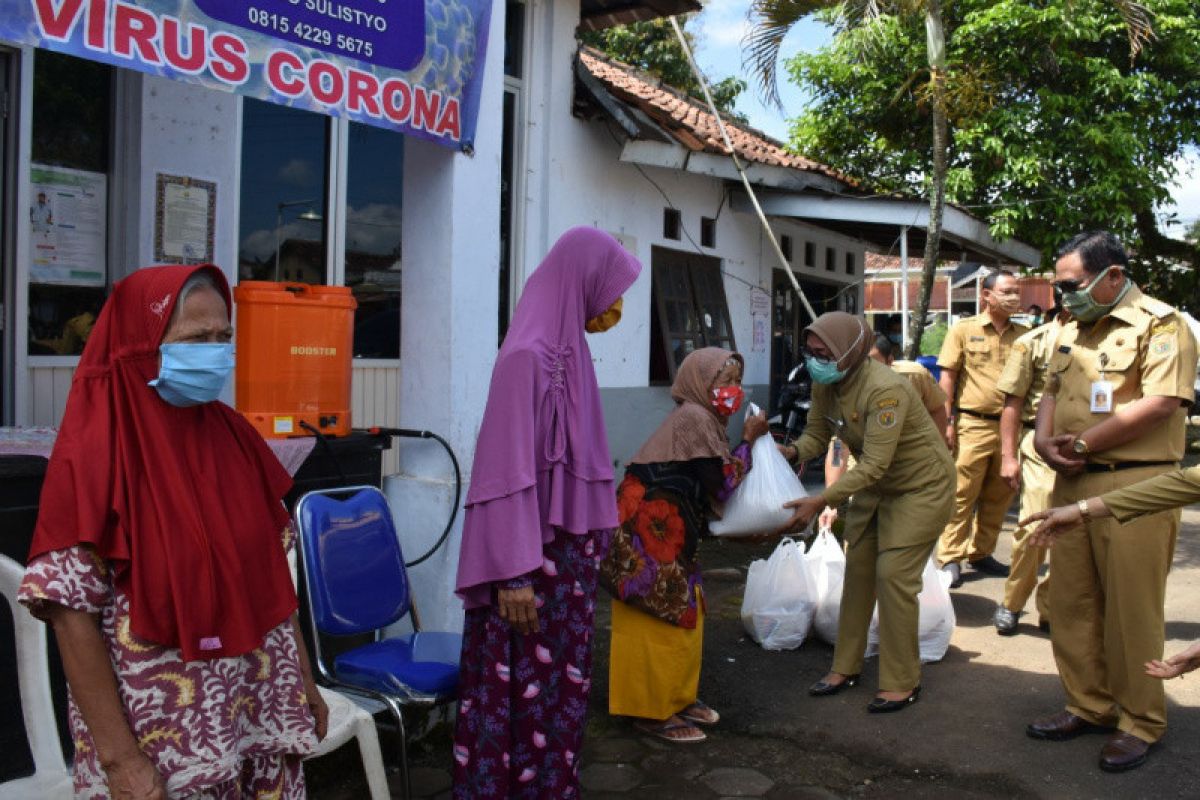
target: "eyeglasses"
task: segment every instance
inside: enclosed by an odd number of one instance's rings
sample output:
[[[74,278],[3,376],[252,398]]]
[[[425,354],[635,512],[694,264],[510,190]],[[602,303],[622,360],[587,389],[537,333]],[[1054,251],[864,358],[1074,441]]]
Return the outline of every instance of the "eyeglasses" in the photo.
[[[802,346],[800,352],[802,357],[806,359],[810,358],[819,362],[830,363],[837,360],[832,354],[816,353],[806,346]]]
[[[1107,274],[1109,270],[1106,270],[1094,276],[1090,280],[1085,283],[1080,280],[1064,280],[1051,282],[1051,286],[1060,293],[1072,293],[1080,291],[1089,287],[1103,276]]]

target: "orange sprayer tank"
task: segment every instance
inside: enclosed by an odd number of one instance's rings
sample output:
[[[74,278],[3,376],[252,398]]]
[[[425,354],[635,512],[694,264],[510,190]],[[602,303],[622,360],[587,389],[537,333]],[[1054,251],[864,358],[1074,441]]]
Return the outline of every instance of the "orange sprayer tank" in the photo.
[[[350,415],[354,310],[357,305],[349,288],[263,281],[241,281],[234,289],[237,316],[235,406],[265,438],[310,434],[299,423],[305,422],[328,435],[347,435],[351,429]]]

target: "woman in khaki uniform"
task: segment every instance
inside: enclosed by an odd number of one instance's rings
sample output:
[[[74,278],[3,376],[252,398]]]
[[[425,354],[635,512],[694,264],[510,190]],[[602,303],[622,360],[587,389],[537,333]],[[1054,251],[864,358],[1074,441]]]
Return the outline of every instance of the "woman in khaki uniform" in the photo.
[[[878,598],[880,625],[880,689],[867,710],[878,713],[900,710],[916,700],[919,692],[918,601],[924,566],[954,507],[954,465],[939,433],[908,380],[868,357],[873,338],[864,320],[841,311],[822,315],[806,332],[805,363],[814,382],[808,427],[794,446],[785,449],[790,461],[805,461],[824,452],[832,436],[837,435],[855,457],[855,465],[820,494],[785,504],[796,511],[785,530],[802,528],[827,505],[835,506],[850,498],[844,537],[848,555],[838,635],[831,672],[808,690],[814,695],[831,695],[856,684],[862,666],[871,616]]]

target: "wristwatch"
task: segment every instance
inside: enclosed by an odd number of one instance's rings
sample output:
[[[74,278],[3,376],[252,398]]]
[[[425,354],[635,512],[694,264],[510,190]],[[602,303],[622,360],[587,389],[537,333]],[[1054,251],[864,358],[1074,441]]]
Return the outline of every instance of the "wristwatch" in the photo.
[[[1086,456],[1090,454],[1090,449],[1085,440],[1077,436],[1074,440],[1071,447],[1074,453],[1080,456]]]
[[[1080,513],[1083,522],[1090,522],[1092,518],[1087,499],[1080,499],[1077,503],[1077,507]]]

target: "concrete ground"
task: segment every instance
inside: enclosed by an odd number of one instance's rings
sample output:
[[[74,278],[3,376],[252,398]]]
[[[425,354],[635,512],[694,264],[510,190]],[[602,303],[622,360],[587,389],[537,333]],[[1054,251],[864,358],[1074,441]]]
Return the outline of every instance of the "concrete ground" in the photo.
[[[811,699],[804,690],[828,670],[833,648],[814,639],[792,652],[765,652],[743,634],[739,613],[746,564],[769,553],[772,547],[708,539],[700,552],[706,570],[717,570],[707,582],[709,610],[700,696],[723,714],[706,743],[673,746],[638,734],[627,721],[606,715],[608,602],[600,602],[592,711],[582,777],[586,798],[618,797],[694,800],[723,797],[808,798],[1141,798],[1200,797],[1200,760],[1192,756],[1200,736],[1200,676],[1168,682],[1169,732],[1142,768],[1119,776],[1103,773],[1095,766],[1104,737],[1088,736],[1062,743],[1033,741],[1023,733],[1027,722],[1063,706],[1048,637],[1036,629],[1036,613],[1023,617],[1019,636],[999,637],[989,623],[1004,581],[966,571],[964,586],[952,593],[959,623],[946,659],[923,669],[921,701],[897,715],[868,715],[864,709],[874,692],[877,664],[869,660],[861,685],[837,696]],[[1172,654],[1200,636],[1200,509],[1186,510],[1167,595],[1167,652]],[[366,797],[352,745],[308,766],[311,796],[317,800]],[[413,746],[414,790],[421,797],[448,797],[449,739],[444,729]],[[1007,562],[1010,539],[1006,532],[997,555]]]

